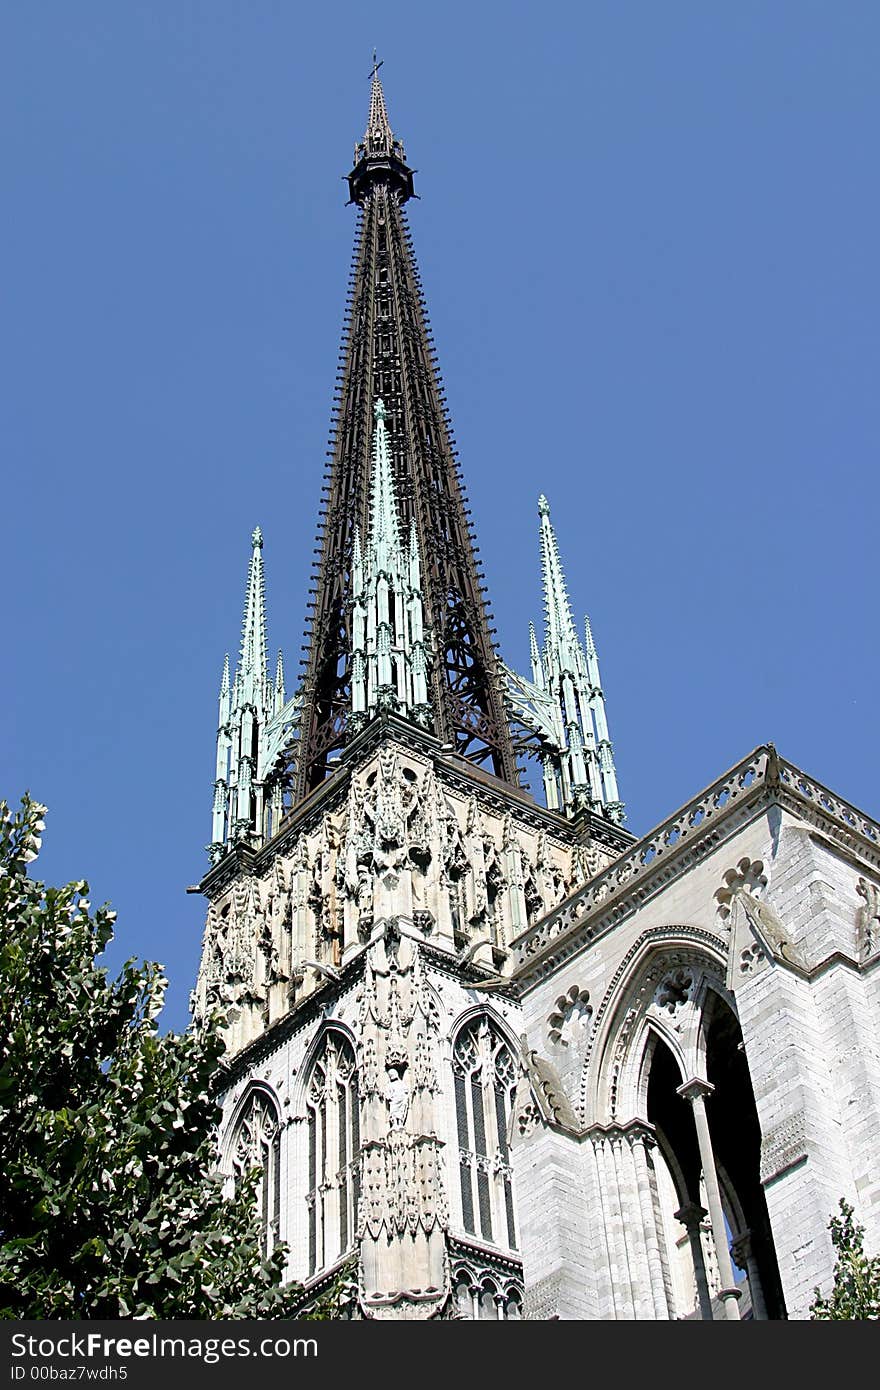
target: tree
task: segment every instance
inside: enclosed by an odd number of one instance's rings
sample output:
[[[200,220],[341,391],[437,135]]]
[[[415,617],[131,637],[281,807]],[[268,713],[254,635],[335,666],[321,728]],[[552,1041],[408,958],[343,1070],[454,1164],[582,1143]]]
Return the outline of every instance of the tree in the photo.
[[[830,1218],[829,1227],[833,1244],[837,1253],[832,1291],[828,1297],[823,1297],[819,1288],[815,1288],[811,1314],[813,1320],[877,1320],[880,1316],[880,1256],[869,1257],[864,1254],[864,1228],[855,1222],[853,1208],[842,1198],[839,1204],[841,1215]]]
[[[115,915],[105,906],[91,913],[84,880],[56,890],[29,878],[28,867],[39,853],[45,808],[25,796],[19,814],[0,801],[0,1278],[0,1316],[19,1318],[252,1318],[294,1316],[299,1288],[281,1283],[286,1251],[280,1246],[265,1258],[255,1202],[256,1173],[227,1196],[215,1165],[218,1106],[211,1092],[223,1051],[217,1018],[201,1031],[160,1035],[156,1026],[167,983],[158,964],[128,961],[113,981],[96,960],[112,938]],[[308,1317],[340,1316],[338,1304],[324,1299]]]

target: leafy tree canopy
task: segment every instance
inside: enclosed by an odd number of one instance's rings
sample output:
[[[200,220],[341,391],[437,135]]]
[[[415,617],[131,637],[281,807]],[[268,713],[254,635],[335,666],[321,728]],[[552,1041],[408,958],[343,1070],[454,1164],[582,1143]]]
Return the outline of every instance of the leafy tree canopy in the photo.
[[[840,1199],[840,1216],[833,1216],[829,1223],[832,1241],[837,1253],[832,1290],[828,1297],[823,1297],[819,1288],[815,1288],[811,1314],[813,1320],[877,1320],[880,1316],[880,1256],[869,1257],[864,1254],[864,1228],[854,1221],[854,1210],[845,1200]]]
[[[17,815],[0,801],[0,1281],[0,1315],[15,1318],[252,1318],[292,1316],[300,1289],[281,1283],[286,1251],[280,1246],[265,1258],[256,1211],[256,1174],[227,1196],[215,1167],[218,1106],[210,1091],[224,1051],[216,1020],[199,1032],[159,1035],[157,1023],[167,983],[158,964],[127,962],[115,980],[96,961],[112,938],[115,914],[106,907],[91,910],[85,881],[54,889],[29,878],[28,868],[39,852],[45,809],[26,796]],[[310,1316],[333,1317],[339,1310],[326,1300]]]

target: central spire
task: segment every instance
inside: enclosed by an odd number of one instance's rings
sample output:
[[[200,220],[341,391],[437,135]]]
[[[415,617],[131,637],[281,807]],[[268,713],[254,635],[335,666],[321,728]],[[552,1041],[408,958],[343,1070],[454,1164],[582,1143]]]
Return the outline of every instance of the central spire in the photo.
[[[374,57],[367,127],[347,179],[358,220],[320,528],[303,693],[303,708],[294,800],[300,800],[329,774],[347,739],[369,713],[369,700],[355,711],[352,686],[362,680],[362,655],[352,632],[357,587],[366,580],[366,538],[375,549],[383,521],[375,513],[375,498],[390,499],[394,514],[386,517],[398,555],[406,546],[418,573],[419,608],[425,617],[424,652],[419,638],[415,652],[428,698],[398,699],[397,709],[417,707],[433,733],[457,752],[515,786],[518,782],[516,761],[482,581],[404,207],[414,191],[402,141],[394,135]],[[380,472],[372,470],[374,422],[376,434]]]

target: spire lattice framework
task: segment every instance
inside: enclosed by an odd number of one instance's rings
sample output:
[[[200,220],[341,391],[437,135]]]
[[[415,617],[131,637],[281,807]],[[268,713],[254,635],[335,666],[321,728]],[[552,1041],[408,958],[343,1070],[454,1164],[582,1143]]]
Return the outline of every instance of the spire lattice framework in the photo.
[[[370,521],[370,481],[374,406],[384,401],[384,426],[402,535],[414,535],[422,563],[421,590],[427,633],[430,720],[433,733],[469,760],[483,765],[510,784],[518,785],[516,757],[505,708],[504,690],[471,529],[404,208],[415,191],[402,143],[392,133],[378,70],[373,67],[368,125],[347,178],[358,220],[319,533],[293,800],[297,802],[325,779],[351,732],[355,537],[367,535]]]

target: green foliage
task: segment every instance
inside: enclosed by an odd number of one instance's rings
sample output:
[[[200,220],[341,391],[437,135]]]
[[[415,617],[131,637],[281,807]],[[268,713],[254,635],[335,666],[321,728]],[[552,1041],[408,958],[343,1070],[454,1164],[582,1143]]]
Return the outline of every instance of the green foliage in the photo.
[[[199,1032],[159,1035],[156,1022],[167,985],[159,966],[128,961],[114,981],[95,962],[113,936],[114,914],[104,906],[91,913],[85,881],[54,889],[29,879],[27,869],[39,851],[45,809],[26,796],[16,816],[0,801],[0,1315],[14,1318],[251,1318],[292,1316],[300,1289],[280,1283],[286,1253],[279,1247],[264,1259],[255,1203],[256,1173],[228,1197],[215,1170],[218,1107],[210,1092],[223,1050],[216,1020]],[[339,1316],[336,1304],[313,1307],[312,1318]]]
[[[829,1225],[833,1244],[837,1253],[832,1291],[827,1298],[822,1296],[819,1288],[815,1288],[811,1314],[813,1320],[877,1320],[880,1316],[880,1256],[869,1257],[864,1254],[864,1230],[854,1219],[854,1209],[842,1198],[839,1203],[841,1215],[831,1218]]]

